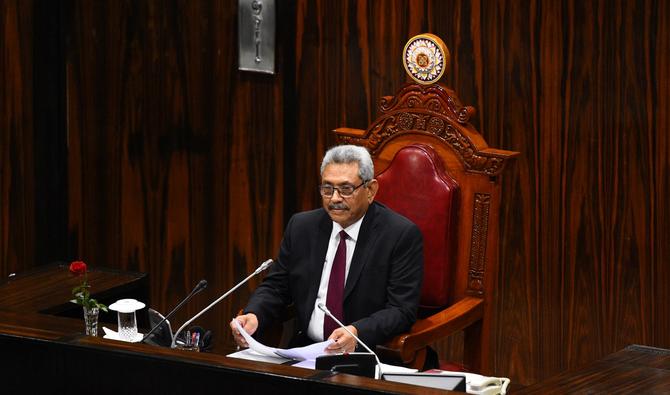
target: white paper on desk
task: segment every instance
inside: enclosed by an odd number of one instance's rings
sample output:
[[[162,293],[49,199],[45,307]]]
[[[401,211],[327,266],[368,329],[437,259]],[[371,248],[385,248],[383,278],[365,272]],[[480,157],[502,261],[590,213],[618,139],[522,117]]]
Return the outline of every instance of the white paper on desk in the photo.
[[[407,368],[405,367],[381,363],[381,368],[382,374],[385,373],[415,373],[419,371],[417,369]]]
[[[416,369],[407,368],[399,366],[392,365],[381,363],[381,369],[382,373],[415,373],[419,371]],[[315,360],[307,360],[301,361],[292,365],[292,366],[297,367],[314,370],[315,368]]]
[[[316,361],[314,359],[310,360],[304,360],[296,363],[290,366],[304,368],[306,369],[315,370],[315,365]]]
[[[257,361],[265,362],[275,364],[280,364],[289,361],[288,359],[277,356],[268,356],[257,353],[250,349],[245,349],[226,355],[229,357]]]
[[[449,375],[458,375],[465,376],[466,386],[466,392],[470,394],[498,394],[505,395],[511,380],[505,377],[498,377],[484,376],[477,374],[454,371],[446,371],[437,369],[433,369],[426,372]]]
[[[307,346],[289,349],[276,349],[276,354],[282,357],[300,361],[307,360],[315,360],[318,356],[326,354],[325,350],[334,340],[327,340],[322,342],[312,344]]]
[[[246,341],[250,349],[259,354],[267,356],[277,356],[288,359],[300,361],[307,360],[313,360],[320,355],[326,354],[324,350],[333,342],[333,340],[329,340],[302,347],[287,349],[274,348],[266,346],[257,341],[245,331],[236,319],[232,319],[233,322],[236,328]]]
[[[102,328],[105,333],[104,337],[102,338],[109,339],[120,341],[124,341],[128,342],[128,341],[120,338],[117,332],[108,328],[103,326]],[[134,339],[129,342],[140,342],[142,339],[144,335],[141,333],[137,333]]]
[[[281,363],[290,360],[297,360],[299,362],[291,366],[309,369],[315,369],[315,360],[318,356],[326,354],[324,350],[334,341],[329,340],[302,347],[287,349],[281,349],[266,346],[257,341],[244,330],[236,319],[233,319],[234,325],[247,342],[249,349],[227,355],[232,357],[262,361],[273,363]],[[381,369],[383,373],[405,373],[416,372],[419,370],[381,363]]]
[[[239,332],[244,338],[248,345],[250,349],[261,355],[269,356],[274,357],[278,356],[276,353],[276,348],[266,346],[257,341],[252,337],[243,329],[238,320],[234,319],[232,321]]]

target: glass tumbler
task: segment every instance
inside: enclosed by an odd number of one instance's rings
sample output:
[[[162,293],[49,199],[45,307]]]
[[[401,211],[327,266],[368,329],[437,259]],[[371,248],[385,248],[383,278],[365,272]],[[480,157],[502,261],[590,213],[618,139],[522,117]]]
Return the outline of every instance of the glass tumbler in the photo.
[[[112,310],[117,311],[118,327],[118,335],[120,340],[130,342],[138,341],[138,332],[136,316],[136,311],[145,307],[145,304],[133,299],[121,299],[108,307]]]

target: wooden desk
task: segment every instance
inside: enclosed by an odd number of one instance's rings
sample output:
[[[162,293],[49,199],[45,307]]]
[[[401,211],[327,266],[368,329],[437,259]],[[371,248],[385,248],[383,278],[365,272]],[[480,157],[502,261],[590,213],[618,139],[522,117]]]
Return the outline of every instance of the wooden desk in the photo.
[[[72,298],[71,290],[81,282],[81,278],[69,272],[69,265],[57,263],[38,267],[33,270],[9,278],[0,284],[0,309],[21,312],[37,312],[47,314],[69,316],[76,313],[78,317],[83,317],[82,308],[70,302]],[[148,303],[148,277],[145,273],[131,272],[123,272],[112,269],[89,267],[88,278],[92,295],[101,302],[108,304],[125,297],[133,297]]]
[[[358,393],[443,394],[448,392],[342,374],[332,375],[328,372],[229,358],[224,355],[190,352],[141,344],[132,344],[83,335],[83,320],[80,315],[75,318],[53,315],[48,312],[62,312],[70,308],[69,293],[75,282],[71,283],[66,267],[53,266],[15,278],[0,285],[0,393],[93,393],[97,394],[212,393],[272,394],[285,393],[310,393],[329,394]],[[110,296],[120,289],[132,289],[143,276],[107,271],[98,271],[88,277],[100,291]]]
[[[578,370],[566,372],[558,375],[517,392],[515,394],[657,394],[670,394],[670,350],[637,345],[632,345],[621,350]]]

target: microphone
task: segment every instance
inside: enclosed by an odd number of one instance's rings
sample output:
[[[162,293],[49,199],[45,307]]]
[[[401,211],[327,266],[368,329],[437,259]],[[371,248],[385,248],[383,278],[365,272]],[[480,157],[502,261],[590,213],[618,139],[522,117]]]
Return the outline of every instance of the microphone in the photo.
[[[187,297],[183,300],[168,314],[158,323],[142,338],[141,342],[144,342],[150,335],[154,333],[157,328],[158,328],[174,314],[178,310],[195,295],[207,287],[208,284],[206,280],[202,279],[193,289]]]
[[[176,347],[176,340],[179,333],[189,324],[206,312],[238,288],[245,283],[250,279],[261,272],[267,269],[273,263],[273,259],[269,259],[264,262],[252,273],[209,305],[202,310],[190,319],[185,322],[174,334],[172,337],[171,349]]]
[[[375,377],[377,380],[379,374],[380,376],[382,367],[381,363],[377,355],[359,338],[352,332],[341,322],[335,317],[323,303],[318,303],[317,306],[322,311],[331,318],[342,328],[360,343],[368,352],[374,356],[376,363],[378,367],[378,375],[376,371],[374,379]]]

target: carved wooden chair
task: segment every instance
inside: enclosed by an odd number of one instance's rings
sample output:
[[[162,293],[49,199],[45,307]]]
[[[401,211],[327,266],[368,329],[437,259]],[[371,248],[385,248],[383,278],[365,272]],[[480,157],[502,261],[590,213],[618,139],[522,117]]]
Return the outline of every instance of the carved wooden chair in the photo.
[[[380,185],[377,200],[412,220],[422,231],[424,238],[424,272],[419,319],[408,332],[398,336],[377,350],[385,359],[416,368],[424,366],[428,345],[463,330],[464,334],[464,364],[466,369],[490,375],[493,346],[491,325],[494,306],[492,300],[498,272],[498,230],[501,181],[501,173],[510,159],[519,153],[489,147],[469,121],[475,112],[474,107],[462,106],[455,92],[433,80],[428,82],[417,70],[422,60],[421,48],[412,52],[411,43],[426,37],[443,50],[442,73],[448,62],[448,51],[440,39],[430,35],[420,35],[410,40],[405,48],[405,67],[416,83],[406,84],[393,96],[382,97],[379,108],[380,115],[366,130],[343,128],[334,130],[340,143],[365,146],[373,157],[377,179]]]

